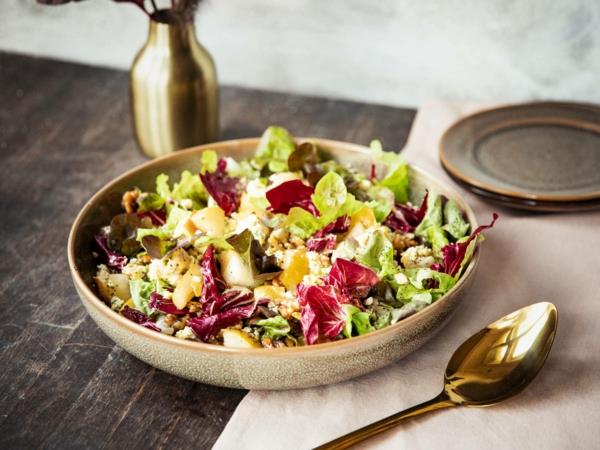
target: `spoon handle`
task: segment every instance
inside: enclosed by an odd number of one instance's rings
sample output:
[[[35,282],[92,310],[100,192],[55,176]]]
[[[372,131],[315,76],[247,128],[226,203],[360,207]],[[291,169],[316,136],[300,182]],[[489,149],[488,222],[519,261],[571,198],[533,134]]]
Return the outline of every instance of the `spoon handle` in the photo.
[[[426,413],[457,405],[450,400],[446,394],[443,392],[435,398],[392,415],[324,444],[313,450],[319,450],[346,449],[368,438],[376,435],[392,428],[406,420]]]

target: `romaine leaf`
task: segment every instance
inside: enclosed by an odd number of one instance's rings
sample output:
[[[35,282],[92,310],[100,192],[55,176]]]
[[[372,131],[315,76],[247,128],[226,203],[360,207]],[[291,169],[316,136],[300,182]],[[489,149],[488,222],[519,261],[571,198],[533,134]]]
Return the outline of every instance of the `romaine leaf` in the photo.
[[[138,207],[137,212],[142,213],[149,211],[155,211],[159,210],[163,208],[165,204],[165,198],[156,193],[142,193],[137,200]]]
[[[272,339],[275,339],[286,336],[291,331],[291,327],[286,319],[279,315],[273,317],[261,320],[256,323],[259,326],[263,327],[265,334]]]
[[[373,155],[374,162],[379,165],[386,168],[386,174],[381,180],[377,181],[377,185],[389,188],[394,194],[396,202],[401,203],[406,203],[409,199],[409,168],[403,157],[395,152],[388,152],[384,151],[380,141],[374,139],[370,145]]]
[[[217,153],[213,150],[206,150],[202,152],[201,159],[201,168],[200,173],[203,174],[207,172],[213,172],[217,170],[218,158]]]
[[[368,312],[362,311],[354,305],[348,304],[344,304],[342,307],[346,315],[346,322],[343,331],[344,336],[348,338],[352,337],[352,330],[356,331],[355,335],[361,335],[369,333],[376,330],[370,322],[370,315]]]
[[[322,215],[326,215],[333,211],[337,212],[346,201],[347,195],[347,189],[341,176],[331,171],[320,179],[315,188],[312,200],[315,205],[321,214]]]
[[[443,223],[442,202],[442,197],[433,192],[428,192],[427,207],[426,212],[422,220],[414,231],[416,235],[426,239],[427,237],[427,229],[431,227],[442,227]]]
[[[445,225],[441,228],[445,229],[456,241],[466,235],[471,225],[464,220],[462,211],[454,200],[449,199],[444,206],[444,221]]]
[[[441,255],[441,249],[449,243],[448,239],[443,228],[436,226],[431,226],[425,230],[426,240],[431,245],[434,255],[439,256]]]
[[[287,228],[291,233],[300,237],[303,239],[307,239],[320,229],[322,228],[321,221],[311,213],[299,207],[292,207],[289,211],[287,217],[283,223],[283,226]]]
[[[397,263],[394,258],[394,250],[392,242],[386,236],[382,230],[376,228],[370,236],[364,249],[359,249],[356,260],[376,271],[381,278],[391,275],[398,272],[399,268]]]
[[[150,299],[151,294],[154,292],[154,283],[140,279],[136,279],[134,280],[130,280],[129,283],[131,298],[136,309],[142,312],[147,315],[149,314],[148,304]]]
[[[281,127],[271,126],[266,129],[261,138],[253,160],[253,165],[259,169],[267,166],[271,172],[282,172],[288,170],[288,159],[295,148],[294,140],[287,130]]]

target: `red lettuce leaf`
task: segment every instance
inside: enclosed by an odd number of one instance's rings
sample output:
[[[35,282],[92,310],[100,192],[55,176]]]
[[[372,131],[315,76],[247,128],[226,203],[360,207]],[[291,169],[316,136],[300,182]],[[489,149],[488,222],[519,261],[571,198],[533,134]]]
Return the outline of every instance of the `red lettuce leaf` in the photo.
[[[203,184],[210,195],[224,212],[228,217],[240,207],[241,193],[239,187],[240,182],[239,178],[228,176],[226,170],[227,163],[225,159],[220,159],[217,164],[217,169],[213,172],[206,172],[199,175]]]
[[[325,236],[331,233],[343,233],[347,231],[350,225],[350,219],[347,215],[343,215],[328,224],[323,228],[315,233],[312,237],[316,238],[320,238]]]
[[[333,234],[329,234],[322,237],[314,237],[309,238],[306,244],[308,250],[310,251],[323,252],[335,249],[337,242],[337,236]]]
[[[98,247],[101,252],[102,259],[110,269],[120,272],[122,271],[123,267],[127,264],[128,260],[127,256],[122,255],[116,251],[112,250],[108,247],[108,240],[106,236],[100,234],[95,236],[95,240]]]
[[[174,304],[172,300],[165,297],[154,291],[150,296],[149,302],[149,306],[154,309],[166,314],[183,315],[188,314],[188,309],[178,309]]]
[[[237,324],[241,320],[250,317],[255,311],[257,304],[253,297],[253,293],[249,290],[231,289],[225,291],[226,285],[217,268],[215,259],[213,246],[209,246],[205,252],[200,264],[203,282],[201,302],[203,306],[202,314],[188,320],[188,324],[192,329],[198,338],[205,342],[216,336],[221,329]]]
[[[226,284],[216,266],[216,263],[214,255],[214,248],[211,244],[206,250],[203,256],[200,264],[203,281],[201,299],[203,306],[203,311],[209,315],[211,315],[220,310],[224,300],[221,292],[226,288]]]
[[[460,269],[461,265],[470,242],[477,238],[478,235],[485,229],[492,228],[498,217],[497,213],[493,213],[493,217],[490,224],[480,226],[470,235],[468,239],[463,242],[450,243],[443,247],[441,250],[443,257],[442,263],[435,264],[430,268],[437,271],[446,273],[452,276],[456,275]]]
[[[408,205],[396,204],[388,216],[383,223],[391,229],[395,231],[400,231],[404,233],[408,233],[413,232],[423,219],[427,210],[427,205],[428,193],[427,191],[419,207],[420,208],[414,208]]]
[[[163,207],[163,209],[152,211],[154,210],[147,211],[140,213],[141,212],[136,213],[139,218],[142,219],[146,217],[150,219],[153,225],[156,227],[166,224],[167,212]]]
[[[379,282],[379,278],[375,272],[369,268],[361,264],[341,258],[337,258],[332,267],[329,273],[323,280],[326,284],[336,287],[343,294],[342,303],[360,303],[356,301],[367,296],[372,287]]]
[[[314,190],[311,186],[306,185],[300,180],[291,180],[282,183],[266,191],[266,197],[270,204],[269,211],[276,213],[288,214],[291,207],[299,207],[304,209],[316,216],[320,215],[311,198]]]
[[[147,316],[143,313],[127,306],[125,306],[121,311],[122,315],[131,321],[150,329],[154,331],[160,332],[162,330],[158,326],[149,320]]]
[[[335,287],[330,285],[320,286],[316,285],[308,286],[301,284],[297,286],[297,294],[301,310],[301,322],[305,343],[311,345],[317,342],[320,337],[335,339],[342,331],[346,322],[346,316],[341,306],[340,298],[343,294]]]
[[[217,335],[221,329],[236,325],[240,320],[248,318],[253,314],[256,307],[256,303],[254,301],[245,305],[234,307],[230,309],[210,315],[204,315],[199,317],[195,317],[188,320],[188,326],[190,326],[197,337],[206,342]]]
[[[328,224],[323,228],[315,233],[308,240],[306,244],[309,251],[315,251],[319,252],[336,249],[337,239],[333,233],[342,233],[348,230],[350,223],[350,219],[347,215],[343,215]]]

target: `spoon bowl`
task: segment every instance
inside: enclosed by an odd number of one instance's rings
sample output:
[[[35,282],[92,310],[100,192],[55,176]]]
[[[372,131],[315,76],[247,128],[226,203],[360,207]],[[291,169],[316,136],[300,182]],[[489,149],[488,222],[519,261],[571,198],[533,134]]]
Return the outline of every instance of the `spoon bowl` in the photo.
[[[444,378],[444,388],[441,394],[433,399],[383,419],[321,446],[317,449],[344,449],[391,428],[408,419],[428,412],[455,406],[471,406],[480,407],[494,405],[519,393],[536,377],[546,360],[554,340],[557,326],[557,311],[553,303],[541,302],[520,309],[492,323],[465,341],[453,354],[447,366]]]
[[[464,342],[453,354],[446,369],[444,393],[455,403],[470,406],[489,406],[504,400],[522,391],[536,376],[542,367],[548,355],[554,339],[557,323],[557,310],[551,303],[543,302],[531,305],[516,311],[494,322]]]

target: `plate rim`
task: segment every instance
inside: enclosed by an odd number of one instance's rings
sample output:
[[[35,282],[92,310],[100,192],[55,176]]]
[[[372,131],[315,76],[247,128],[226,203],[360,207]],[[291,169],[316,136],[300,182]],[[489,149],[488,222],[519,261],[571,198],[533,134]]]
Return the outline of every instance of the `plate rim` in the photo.
[[[555,195],[543,194],[535,194],[522,191],[516,191],[495,186],[475,179],[465,174],[455,165],[450,162],[444,144],[450,134],[466,122],[478,117],[487,115],[498,111],[515,110],[526,110],[532,107],[550,107],[569,108],[577,110],[588,110],[600,113],[600,106],[586,103],[551,101],[542,101],[538,102],[532,102],[515,104],[511,104],[488,108],[475,112],[459,119],[454,122],[444,131],[439,140],[438,145],[438,154],[441,165],[452,177],[461,181],[466,184],[483,190],[488,192],[521,200],[542,202],[569,203],[574,203],[593,200],[600,200],[600,191],[591,192],[584,194]],[[600,121],[598,125],[600,128]]]

